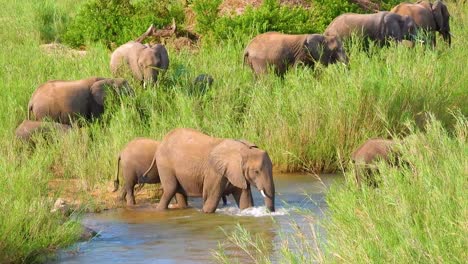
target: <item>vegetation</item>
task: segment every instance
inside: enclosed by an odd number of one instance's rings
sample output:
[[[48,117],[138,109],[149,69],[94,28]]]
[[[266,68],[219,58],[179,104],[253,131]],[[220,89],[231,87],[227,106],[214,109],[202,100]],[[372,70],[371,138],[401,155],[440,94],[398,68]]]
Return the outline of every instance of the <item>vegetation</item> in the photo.
[[[350,185],[343,189],[334,189],[329,201],[333,220],[328,228],[332,263],[341,259],[361,261],[374,260],[380,255],[391,261],[392,249],[399,249],[407,259],[449,260],[450,254],[462,261],[463,225],[466,214],[460,208],[466,199],[461,191],[465,185],[463,155],[466,151],[466,121],[468,110],[466,105],[468,80],[463,59],[468,56],[464,41],[467,37],[467,6],[460,3],[449,6],[452,13],[453,48],[449,48],[442,43],[434,50],[419,46],[413,49],[395,45],[381,49],[371,47],[367,54],[351,47],[349,54],[351,60],[349,69],[339,65],[310,69],[301,67],[293,68],[283,80],[272,75],[255,80],[250,70],[242,64],[241,54],[252,33],[244,26],[252,18],[219,18],[222,26],[240,25],[234,36],[199,43],[198,52],[169,50],[171,67],[156,86],[143,90],[138,83],[132,83],[137,92],[136,98],[113,98],[107,102],[108,110],[101,121],[75,129],[68,135],[51,140],[38,139],[35,145],[30,146],[14,140],[14,129],[26,116],[26,107],[31,94],[38,85],[52,79],[79,79],[91,76],[110,76],[108,42],[121,43],[138,35],[145,30],[149,22],[165,24],[172,18],[154,18],[140,15],[138,5],[146,1],[130,1],[127,12],[133,21],[117,20],[123,31],[107,31],[88,14],[79,12],[94,4],[115,3],[111,1],[82,2],[78,11],[72,6],[78,1],[64,0],[34,4],[30,1],[3,1],[0,19],[5,29],[0,32],[2,47],[0,51],[0,140],[0,197],[0,263],[41,261],[44,252],[73,243],[80,231],[79,223],[49,212],[53,202],[62,193],[50,190],[50,179],[76,179],[86,207],[95,206],[88,192],[107,189],[115,172],[117,153],[128,141],[137,136],[160,138],[174,127],[191,127],[219,137],[246,138],[267,150],[277,168],[285,170],[336,171],[348,163],[348,157],[355,147],[369,137],[412,134],[406,123],[414,121],[423,128],[428,111],[440,122],[431,126],[427,134],[418,131],[414,146],[424,146],[434,158],[417,151],[412,164],[420,177],[409,183],[405,181],[413,172],[408,170],[388,172],[393,176],[377,190],[367,189],[359,190]],[[44,52],[39,44],[52,40],[66,40],[68,35],[76,45],[88,44],[86,57]],[[210,73],[214,78],[214,86],[204,94],[191,93],[191,82],[199,73]],[[256,27],[260,30],[288,30],[289,19],[270,19],[284,24]],[[363,234],[377,237],[377,241],[366,241],[367,236],[357,235],[363,228],[363,218],[375,227]],[[392,209],[401,229],[391,228],[390,219],[379,217]],[[300,15],[296,25],[304,25],[308,20]],[[447,226],[447,232],[441,233],[437,225]],[[430,247],[428,240],[441,239]],[[275,14],[282,17],[286,13],[280,9]],[[395,202],[406,207],[396,209]],[[408,229],[414,219],[415,229]],[[251,10],[246,15],[258,14]],[[430,214],[437,215],[426,221]]]

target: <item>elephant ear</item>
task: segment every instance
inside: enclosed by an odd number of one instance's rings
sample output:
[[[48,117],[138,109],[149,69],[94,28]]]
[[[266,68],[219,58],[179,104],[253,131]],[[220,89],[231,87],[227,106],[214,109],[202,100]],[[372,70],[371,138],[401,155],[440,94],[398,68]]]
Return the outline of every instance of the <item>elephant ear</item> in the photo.
[[[320,61],[323,54],[323,51],[325,42],[325,38],[323,35],[315,34],[311,34],[307,36],[305,40],[304,45],[306,47],[306,51],[310,54],[314,61]]]
[[[210,152],[208,160],[209,160],[209,165],[220,175],[227,178],[231,184],[239,188],[243,189],[247,189],[247,183],[246,179],[244,175],[243,164],[243,157],[242,153],[245,149],[245,146],[240,142],[234,140],[226,139],[219,144]]]
[[[90,90],[94,100],[98,105],[104,106],[104,100],[106,91],[106,86],[111,85],[110,82],[112,80],[106,79],[105,80],[101,80],[96,82],[91,86]]]

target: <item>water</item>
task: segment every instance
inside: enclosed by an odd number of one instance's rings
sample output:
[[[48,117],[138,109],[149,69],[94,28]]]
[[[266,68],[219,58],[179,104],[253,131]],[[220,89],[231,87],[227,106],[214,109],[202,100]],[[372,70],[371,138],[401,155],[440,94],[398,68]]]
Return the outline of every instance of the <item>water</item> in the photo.
[[[224,245],[225,253],[232,258],[239,258],[242,264],[252,262],[247,255],[238,248],[226,242],[230,233],[235,230],[238,223],[251,233],[260,236],[267,244],[272,260],[278,259],[280,244],[287,240],[288,235],[295,234],[291,223],[296,222],[311,240],[311,232],[309,227],[311,220],[306,218],[295,209],[299,208],[310,210],[314,219],[320,219],[326,209],[324,194],[331,183],[342,178],[336,175],[323,175],[320,180],[310,175],[275,175],[276,199],[276,212],[269,214],[263,205],[263,199],[257,189],[252,189],[255,207],[240,211],[231,196],[227,206],[223,207],[221,202],[215,214],[205,214],[200,211],[201,205],[201,199],[189,198],[189,203],[193,208],[181,210],[175,209],[162,212],[155,211],[153,204],[144,204],[132,209],[116,209],[97,214],[88,214],[83,221],[85,225],[99,232],[100,236],[88,242],[82,242],[60,252],[58,258],[54,263],[110,263],[114,264],[121,263],[214,263],[212,252],[218,248],[219,242]]]

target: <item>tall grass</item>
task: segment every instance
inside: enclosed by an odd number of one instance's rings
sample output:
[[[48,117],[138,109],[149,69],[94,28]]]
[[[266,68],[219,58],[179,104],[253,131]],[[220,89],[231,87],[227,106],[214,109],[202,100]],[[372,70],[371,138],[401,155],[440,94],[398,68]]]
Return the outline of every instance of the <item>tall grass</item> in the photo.
[[[402,152],[402,158],[409,163],[408,167],[398,169],[380,165],[380,183],[377,189],[370,187],[358,188],[352,184],[354,180],[352,173],[346,176],[350,184],[343,188],[333,188],[327,196],[330,213],[330,222],[326,223],[328,246],[327,262],[362,263],[396,263],[464,263],[467,257],[466,250],[468,243],[468,229],[466,223],[468,215],[468,195],[466,191],[468,185],[467,164],[466,159],[468,152],[467,142],[468,124],[465,117],[459,116],[459,121],[452,136],[436,121],[430,123],[426,133],[417,132],[407,139]]]
[[[174,127],[191,127],[219,137],[244,138],[256,143],[268,151],[276,167],[286,170],[334,171],[347,162],[350,152],[367,137],[409,133],[404,124],[431,111],[447,131],[454,131],[456,120],[450,113],[458,110],[463,117],[467,115],[467,92],[468,76],[465,72],[467,50],[463,43],[467,37],[466,5],[452,6],[454,40],[452,49],[441,44],[434,50],[418,47],[411,49],[399,46],[371,50],[372,56],[357,50],[350,50],[350,70],[338,65],[319,67],[315,70],[299,67],[292,69],[283,80],[272,75],[255,80],[250,70],[242,64],[242,52],[248,40],[234,37],[217,43],[203,42],[195,53],[187,50],[178,53],[170,49],[170,69],[155,87],[144,90],[136,83],[131,83],[137,91],[136,98],[114,98],[108,102],[108,110],[100,122],[91,123],[51,142],[40,140],[32,148],[14,140],[14,129],[26,116],[26,107],[31,94],[38,85],[52,79],[79,79],[91,76],[111,76],[108,65],[110,53],[104,46],[97,44],[90,45],[84,57],[46,54],[39,46],[42,42],[41,25],[37,20],[38,6],[29,1],[2,1],[0,40],[2,44],[0,52],[0,154],[0,193],[2,209],[0,213],[0,262],[35,261],[39,249],[61,247],[76,238],[79,228],[73,223],[48,213],[54,199],[46,199],[49,195],[55,198],[61,193],[49,193],[47,182],[53,178],[79,179],[85,183],[81,188],[84,196],[95,188],[105,188],[114,174],[117,153],[132,137],[143,136],[159,139]],[[205,95],[194,95],[190,92],[192,79],[200,73],[209,73],[215,78],[214,85]],[[74,12],[68,0],[50,6],[60,9],[57,14],[66,14]],[[59,29],[64,20],[57,19],[53,28]]]

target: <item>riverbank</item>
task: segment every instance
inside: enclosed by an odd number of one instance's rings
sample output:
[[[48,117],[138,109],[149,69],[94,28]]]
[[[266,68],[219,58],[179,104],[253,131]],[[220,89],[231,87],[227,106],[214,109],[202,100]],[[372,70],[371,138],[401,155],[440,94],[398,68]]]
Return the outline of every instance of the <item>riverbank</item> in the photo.
[[[138,83],[131,83],[136,89],[136,98],[113,99],[108,102],[108,110],[100,122],[90,123],[64,136],[48,140],[38,139],[34,146],[14,140],[14,129],[26,117],[28,100],[38,85],[52,79],[79,79],[91,76],[111,76],[108,65],[110,52],[104,45],[90,43],[84,55],[74,56],[46,53],[40,47],[42,43],[37,25],[37,5],[26,2],[10,2],[3,3],[0,20],[5,29],[0,32],[2,47],[0,51],[0,166],[0,253],[0,263],[13,263],[41,261],[41,256],[72,243],[80,236],[80,224],[73,220],[50,212],[54,199],[64,194],[84,199],[83,207],[100,208],[103,197],[98,194],[106,192],[115,175],[117,154],[127,142],[135,137],[143,136],[160,139],[174,127],[191,127],[219,137],[248,139],[268,151],[275,165],[285,171],[330,172],[347,168],[351,152],[366,139],[372,137],[404,136],[412,133],[406,124],[411,123],[423,130],[427,122],[427,113],[432,113],[446,131],[448,140],[460,134],[466,134],[466,127],[455,129],[456,120],[466,118],[468,111],[466,107],[468,77],[464,58],[468,58],[468,50],[464,44],[467,38],[467,5],[452,3],[449,7],[452,16],[451,25],[454,36],[450,49],[440,41],[436,50],[419,46],[411,49],[401,46],[392,46],[381,49],[371,48],[369,55],[353,48],[349,51],[350,63],[349,69],[336,64],[326,68],[320,66],[315,70],[299,67],[291,69],[284,80],[271,75],[256,81],[250,70],[242,64],[241,54],[248,40],[235,38],[215,42],[200,42],[197,50],[170,51],[171,67],[155,88],[140,89]],[[208,73],[214,77],[214,86],[205,94],[193,93],[191,82],[199,73]],[[439,147],[448,151],[466,152],[466,138],[456,139],[464,144],[456,148]],[[460,162],[457,157],[446,155],[438,157],[448,164]],[[422,159],[419,163],[432,169],[433,160]],[[335,196],[347,199],[346,192],[335,191]],[[50,192],[51,181],[61,192]],[[344,204],[356,213],[356,204]],[[427,172],[436,177],[437,167]],[[409,186],[401,192],[412,193]],[[61,184],[68,181],[74,183],[69,186]],[[464,219],[448,218],[463,223]],[[89,194],[97,190],[93,199]]]

